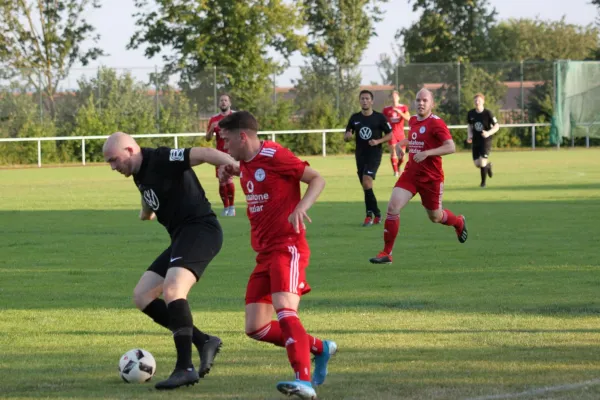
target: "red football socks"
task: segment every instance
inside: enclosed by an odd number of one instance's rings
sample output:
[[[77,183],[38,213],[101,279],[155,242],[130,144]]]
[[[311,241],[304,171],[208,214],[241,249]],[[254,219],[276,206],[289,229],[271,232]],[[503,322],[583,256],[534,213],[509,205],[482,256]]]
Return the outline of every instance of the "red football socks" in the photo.
[[[294,370],[296,379],[304,381],[310,381],[310,346],[308,336],[295,310],[285,308],[277,310],[277,314],[289,360],[293,370]]]
[[[394,158],[396,157],[392,158],[391,157],[391,162],[393,169],[394,173],[397,173],[399,170],[399,165],[398,158]]]
[[[222,200],[223,204],[225,208],[229,207],[229,201],[228,190],[227,185],[221,184],[219,186],[219,193]]]
[[[462,223],[462,219],[454,215],[450,210],[444,209],[441,224],[449,226],[452,226],[458,229],[460,228]]]
[[[384,225],[384,253],[391,254],[393,249],[396,238],[398,234],[400,222],[399,218],[399,214],[387,214],[386,219]]]
[[[246,334],[250,337],[256,340],[271,343],[280,347],[284,347],[284,341],[279,321],[271,321],[270,323],[253,332]],[[313,355],[318,355],[323,353],[323,344],[322,340],[307,334],[310,346],[310,350]]]
[[[228,201],[229,206],[234,206],[235,184],[232,182],[230,182],[226,184],[227,189],[227,193]]]

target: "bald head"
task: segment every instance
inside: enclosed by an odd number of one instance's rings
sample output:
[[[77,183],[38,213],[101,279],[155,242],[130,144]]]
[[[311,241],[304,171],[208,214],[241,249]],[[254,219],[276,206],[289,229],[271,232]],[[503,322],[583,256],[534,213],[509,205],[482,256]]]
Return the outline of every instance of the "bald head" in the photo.
[[[140,149],[134,138],[127,134],[123,132],[116,132],[111,134],[108,138],[104,144],[103,149],[103,153],[107,152],[108,150],[112,150],[122,148],[130,147]]]
[[[417,112],[419,118],[423,119],[428,117],[432,112],[434,101],[432,92],[424,88],[418,91],[416,98]]]
[[[422,88],[417,94],[417,98],[419,98],[421,96],[425,96],[429,98],[432,103],[433,103],[434,100],[433,95],[431,91],[425,88]]]
[[[112,170],[116,170],[127,177],[134,173],[138,170],[141,163],[141,150],[134,138],[127,134],[122,132],[115,132],[109,136],[103,146],[103,154],[105,159],[111,166]]]

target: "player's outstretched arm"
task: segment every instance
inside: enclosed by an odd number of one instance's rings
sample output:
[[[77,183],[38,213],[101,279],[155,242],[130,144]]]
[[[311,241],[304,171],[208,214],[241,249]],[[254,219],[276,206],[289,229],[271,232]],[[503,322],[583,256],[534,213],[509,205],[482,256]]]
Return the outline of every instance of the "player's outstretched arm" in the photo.
[[[189,157],[190,161],[190,166],[195,166],[204,163],[208,163],[215,166],[226,165],[238,165],[240,164],[236,161],[228,154],[212,148],[202,147],[193,147],[190,151]]]
[[[468,134],[467,137],[467,143],[472,143],[473,133],[473,127],[470,123],[467,127]]]
[[[308,184],[308,187],[303,197],[287,220],[293,225],[296,232],[300,233],[300,228],[305,229],[304,219],[306,219],[310,222],[312,222],[307,213],[308,209],[315,203],[318,197],[325,187],[325,180],[317,171],[309,167],[306,167],[300,181]]]

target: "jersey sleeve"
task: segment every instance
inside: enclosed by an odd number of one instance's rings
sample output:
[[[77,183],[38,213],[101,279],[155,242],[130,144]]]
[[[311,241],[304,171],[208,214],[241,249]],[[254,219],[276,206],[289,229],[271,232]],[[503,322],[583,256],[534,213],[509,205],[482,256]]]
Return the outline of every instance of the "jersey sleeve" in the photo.
[[[391,132],[392,132],[392,128],[389,122],[386,117],[382,114],[381,123],[381,128],[384,133],[387,134]]]
[[[346,128],[346,132],[351,131],[353,132],[353,128],[354,116],[351,116],[349,120]]]
[[[382,113],[387,121],[391,120],[390,119],[390,114],[388,112],[388,107],[384,107],[386,108],[383,108]]]
[[[173,149],[166,147],[161,147],[156,150],[156,166],[161,169],[158,172],[168,176],[175,175],[179,175],[190,168],[190,148],[180,149]]]
[[[436,125],[434,133],[435,135],[441,143],[448,140],[452,140],[453,139],[449,130],[449,129],[445,123],[440,119],[436,121]]]
[[[490,127],[494,127],[497,123],[498,124],[497,118],[496,118],[491,110],[488,110],[490,125]]]
[[[277,151],[271,163],[269,163],[269,169],[284,177],[290,177],[299,181],[304,173],[305,169],[309,164],[308,162],[300,160],[293,152],[286,148],[279,148]]]

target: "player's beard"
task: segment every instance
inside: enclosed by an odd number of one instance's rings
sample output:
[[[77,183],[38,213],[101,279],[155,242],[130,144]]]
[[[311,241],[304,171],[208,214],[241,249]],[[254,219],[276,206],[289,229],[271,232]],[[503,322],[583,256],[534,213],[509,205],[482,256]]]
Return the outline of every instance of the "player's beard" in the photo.
[[[226,107],[220,107],[220,109],[222,113],[226,113],[230,111],[230,107],[228,106]]]
[[[424,118],[428,116],[431,112],[430,108],[429,110],[425,108],[419,108],[418,106],[417,111],[417,113],[420,118]]]
[[[128,178],[129,177],[132,175],[133,167],[132,160],[130,157],[127,162],[125,162],[121,172],[124,176]]]

